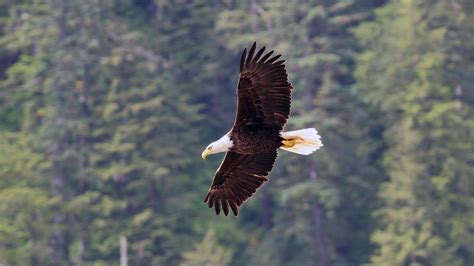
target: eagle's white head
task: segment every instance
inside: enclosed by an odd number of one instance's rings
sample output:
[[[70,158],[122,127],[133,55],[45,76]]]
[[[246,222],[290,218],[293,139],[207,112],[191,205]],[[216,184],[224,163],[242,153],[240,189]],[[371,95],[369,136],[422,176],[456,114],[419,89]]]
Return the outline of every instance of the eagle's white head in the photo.
[[[230,138],[228,134],[226,134],[218,140],[213,142],[207,146],[205,150],[202,153],[202,158],[205,159],[208,155],[223,152],[227,152],[232,146],[233,148],[233,142]]]

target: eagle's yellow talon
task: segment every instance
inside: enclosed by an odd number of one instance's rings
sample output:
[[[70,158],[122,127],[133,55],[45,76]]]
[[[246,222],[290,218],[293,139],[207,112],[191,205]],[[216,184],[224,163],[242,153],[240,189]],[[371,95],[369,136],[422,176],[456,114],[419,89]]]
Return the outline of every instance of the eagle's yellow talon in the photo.
[[[297,144],[301,143],[304,141],[301,139],[286,139],[282,141],[283,147],[286,148],[290,148],[296,145]]]

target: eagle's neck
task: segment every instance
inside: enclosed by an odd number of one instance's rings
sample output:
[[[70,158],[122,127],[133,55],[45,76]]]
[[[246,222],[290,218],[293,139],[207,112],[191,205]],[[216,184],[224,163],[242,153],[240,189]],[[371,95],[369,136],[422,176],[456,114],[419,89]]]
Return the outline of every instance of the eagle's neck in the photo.
[[[233,142],[228,134],[226,134],[218,140],[212,143],[211,146],[212,144],[213,153],[226,152],[230,150],[233,146],[234,145]]]

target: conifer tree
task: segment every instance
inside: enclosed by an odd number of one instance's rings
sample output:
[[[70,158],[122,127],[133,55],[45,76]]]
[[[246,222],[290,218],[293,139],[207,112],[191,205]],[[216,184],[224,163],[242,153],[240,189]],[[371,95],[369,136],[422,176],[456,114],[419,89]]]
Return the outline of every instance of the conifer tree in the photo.
[[[466,204],[474,198],[472,182],[468,181],[473,171],[468,166],[472,160],[472,143],[469,139],[473,131],[472,93],[464,90],[472,80],[464,73],[472,68],[472,61],[461,59],[472,52],[472,45],[462,42],[462,36],[472,34],[472,28],[467,22],[473,14],[467,3],[455,1],[395,1],[377,11],[377,19],[358,28],[356,34],[367,49],[359,56],[357,74],[360,90],[368,102],[379,108],[386,118],[384,138],[388,146],[384,156],[384,167],[390,179],[381,189],[380,196],[385,205],[377,212],[380,219],[380,227],[373,235],[373,241],[379,246],[372,258],[374,263],[421,264],[438,265],[465,265],[473,262],[473,258],[467,251],[473,247],[466,243],[472,241],[472,209]]]
[[[365,136],[376,129],[376,123],[366,123],[371,112],[350,88],[353,81],[351,74],[351,65],[357,45],[350,33],[351,27],[371,16],[370,11],[374,4],[370,1],[336,3],[330,1],[290,2],[284,1],[264,2],[248,1],[233,5],[231,10],[222,12],[215,26],[229,50],[235,51],[258,39],[261,45],[267,45],[286,56],[290,79],[294,87],[292,113],[287,129],[295,128],[316,127],[323,137],[324,148],[315,155],[305,158],[280,153],[285,165],[277,164],[270,177],[273,183],[271,188],[264,187],[257,198],[262,197],[261,221],[268,231],[253,260],[254,264],[323,264],[348,261],[353,262],[367,261],[371,248],[369,241],[370,230],[367,230],[366,223],[371,224],[370,212],[373,208],[377,182],[377,168],[371,165],[372,155],[379,148]],[[361,224],[356,224],[334,221],[335,212],[348,221],[362,220]],[[345,232],[355,231],[362,232],[356,237],[345,238]],[[349,241],[358,242],[357,248],[346,249]],[[359,158],[357,164],[352,158]],[[355,201],[361,205],[354,206]]]
[[[232,253],[232,250],[224,248],[217,243],[214,232],[210,228],[206,233],[203,240],[195,245],[194,250],[188,251],[183,254],[183,260],[180,264],[180,266],[218,266],[216,265],[223,266],[228,265],[230,261]]]

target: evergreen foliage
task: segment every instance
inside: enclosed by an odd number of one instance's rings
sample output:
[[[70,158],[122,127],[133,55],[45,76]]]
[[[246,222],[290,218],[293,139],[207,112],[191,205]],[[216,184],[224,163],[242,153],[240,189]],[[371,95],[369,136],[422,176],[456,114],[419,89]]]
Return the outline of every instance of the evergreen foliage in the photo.
[[[383,165],[390,180],[381,186],[380,195],[383,205],[376,213],[380,220],[380,226],[371,236],[379,248],[372,256],[373,263],[389,263],[417,265],[466,265],[474,261],[472,256],[473,200],[473,148],[472,136],[474,131],[472,87],[471,78],[465,71],[472,69],[472,43],[460,40],[472,35],[472,24],[467,22],[472,18],[472,5],[466,2],[450,1],[407,1],[389,3],[377,11],[377,19],[361,26],[356,32],[366,49],[360,56],[356,76],[359,81],[360,93],[386,117],[384,139],[388,146],[383,158]]]
[[[220,265],[225,266],[230,262],[232,251],[219,246],[216,242],[215,238],[215,234],[210,228],[206,233],[203,240],[195,245],[194,250],[185,252],[183,255],[183,260],[180,264],[180,266],[205,266]]]

